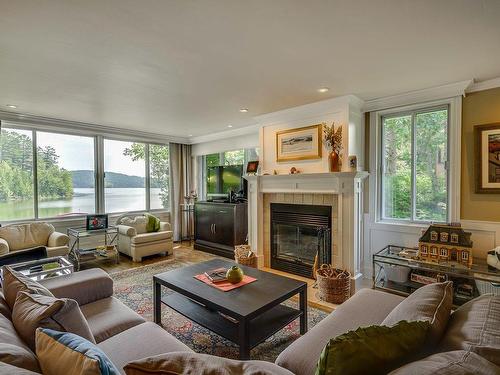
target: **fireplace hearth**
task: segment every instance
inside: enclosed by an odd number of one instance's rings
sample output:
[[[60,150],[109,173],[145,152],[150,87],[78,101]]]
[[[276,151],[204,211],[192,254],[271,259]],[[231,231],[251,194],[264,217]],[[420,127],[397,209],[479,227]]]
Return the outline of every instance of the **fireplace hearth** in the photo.
[[[332,241],[331,234],[332,206],[290,204],[272,203],[270,207],[271,211],[271,242],[271,268],[310,278],[312,278],[312,271],[316,254],[320,265],[326,263],[331,265],[331,257]]]

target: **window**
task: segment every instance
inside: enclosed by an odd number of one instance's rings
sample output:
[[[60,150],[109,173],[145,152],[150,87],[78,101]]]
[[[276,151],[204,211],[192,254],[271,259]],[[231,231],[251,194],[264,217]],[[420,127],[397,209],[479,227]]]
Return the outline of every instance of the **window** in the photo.
[[[437,247],[433,246],[431,248],[431,255],[436,256],[437,254]]]
[[[381,117],[382,129],[381,215],[381,219],[427,222],[431,221],[442,222],[448,221],[448,180],[447,161],[448,139],[448,107],[443,107],[389,115]]]
[[[451,242],[456,243],[458,243],[459,237],[457,233],[452,233],[451,236]]]
[[[423,255],[427,255],[428,251],[428,250],[427,246],[423,245],[425,246],[422,246],[421,251],[422,249],[422,253]]]
[[[0,136],[0,220],[8,220],[29,219],[35,217],[34,208],[33,154],[33,137],[31,131],[2,128]]]
[[[236,192],[241,189],[241,176],[245,173],[247,161],[255,161],[259,159],[259,152],[258,148],[253,148],[249,149],[241,149],[209,154],[202,157],[200,177],[202,176],[200,183],[202,186],[202,196],[206,197],[208,195],[214,197],[218,196],[222,197],[227,195],[228,191],[232,190]]]
[[[37,169],[38,217],[43,218],[74,215],[83,215],[95,212],[95,181],[94,158],[94,138],[62,134],[42,132],[36,132],[37,150]]]
[[[438,233],[434,231],[432,231],[431,234],[431,241],[437,241],[438,237]]]
[[[169,209],[170,196],[169,195],[169,147],[165,145],[155,145],[151,144],[149,147],[150,194],[150,209]]]
[[[104,163],[105,211],[108,213],[130,211],[138,211],[146,209],[146,181],[145,144],[104,139]]]
[[[440,241],[443,242],[448,242],[449,234],[446,232],[441,232],[440,235]]]
[[[445,248],[441,248],[440,251],[440,255],[443,257],[447,257],[448,255],[448,250]]]
[[[462,253],[462,260],[466,261],[466,259],[467,261],[469,257],[469,253],[467,251],[463,250]]]

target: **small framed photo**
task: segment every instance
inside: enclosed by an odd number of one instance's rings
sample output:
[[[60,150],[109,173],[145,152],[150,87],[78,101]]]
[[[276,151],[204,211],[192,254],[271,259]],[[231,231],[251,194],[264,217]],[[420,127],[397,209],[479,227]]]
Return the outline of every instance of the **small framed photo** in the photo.
[[[248,174],[256,174],[258,170],[259,162],[260,161],[250,161],[249,163],[248,161],[246,172]]]
[[[102,214],[98,215],[87,215],[86,220],[86,229],[89,230],[95,230],[104,229],[108,228],[108,215],[106,214]]]
[[[322,156],[322,124],[318,124],[310,126],[280,131],[276,132],[276,161],[281,162],[316,159],[320,159]]]
[[[475,152],[476,166],[476,193],[500,193],[500,123],[493,124],[479,125],[474,127],[475,140],[476,144]]]

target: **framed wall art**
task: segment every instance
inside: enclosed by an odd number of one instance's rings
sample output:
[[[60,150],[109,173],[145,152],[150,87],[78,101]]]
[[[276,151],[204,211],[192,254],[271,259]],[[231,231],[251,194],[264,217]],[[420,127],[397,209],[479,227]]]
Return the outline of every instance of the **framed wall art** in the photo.
[[[310,126],[279,131],[276,134],[276,161],[280,162],[315,159],[320,159],[322,156],[322,125],[320,124]]]
[[[476,193],[495,193],[500,194],[500,123],[495,124],[479,125],[474,127],[475,140],[476,178]]]

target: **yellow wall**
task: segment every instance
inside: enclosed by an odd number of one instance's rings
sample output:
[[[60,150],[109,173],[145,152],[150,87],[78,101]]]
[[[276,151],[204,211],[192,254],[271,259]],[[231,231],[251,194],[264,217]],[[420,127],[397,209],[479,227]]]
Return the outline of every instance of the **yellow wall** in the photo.
[[[497,88],[468,94],[463,100],[462,115],[462,148],[461,179],[461,219],[466,220],[500,221],[500,194],[474,194],[475,178],[474,171],[476,155],[474,151],[474,138],[473,129],[475,125],[479,125],[491,123],[500,123],[500,88]]]

